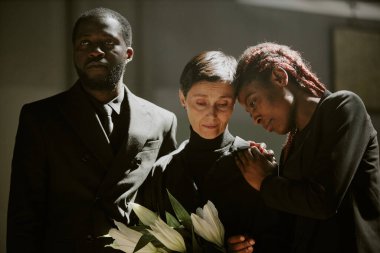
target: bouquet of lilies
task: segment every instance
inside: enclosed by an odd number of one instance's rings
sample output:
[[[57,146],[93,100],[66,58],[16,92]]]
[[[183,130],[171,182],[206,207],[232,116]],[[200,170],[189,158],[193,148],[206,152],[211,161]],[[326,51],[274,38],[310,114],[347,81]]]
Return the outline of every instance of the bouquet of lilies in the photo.
[[[170,201],[176,216],[166,212],[166,222],[163,221],[157,214],[146,208],[136,203],[131,203],[133,211],[134,211],[142,224],[141,226],[133,226],[129,227],[119,222],[115,221],[116,228],[110,229],[108,235],[114,239],[113,243],[107,246],[120,250],[127,253],[150,253],[155,252],[159,253],[178,252],[227,252],[224,248],[224,228],[218,216],[218,212],[212,202],[208,201],[203,208],[196,209],[196,214],[192,213],[190,215],[176,199],[168,192]]]

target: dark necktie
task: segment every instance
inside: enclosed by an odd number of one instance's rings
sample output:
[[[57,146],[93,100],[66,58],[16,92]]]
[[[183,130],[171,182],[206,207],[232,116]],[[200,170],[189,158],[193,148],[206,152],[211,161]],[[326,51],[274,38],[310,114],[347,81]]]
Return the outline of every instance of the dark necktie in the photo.
[[[110,136],[112,132],[113,128],[112,114],[113,110],[109,105],[105,104],[106,105],[103,105],[103,124],[104,129],[108,136]]]

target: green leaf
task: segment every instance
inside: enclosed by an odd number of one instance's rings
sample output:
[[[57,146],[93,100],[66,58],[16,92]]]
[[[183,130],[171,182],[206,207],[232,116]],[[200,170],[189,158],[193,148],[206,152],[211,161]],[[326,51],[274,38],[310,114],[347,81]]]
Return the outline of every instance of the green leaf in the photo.
[[[166,216],[166,220],[168,225],[174,228],[179,228],[181,225],[175,217],[171,214],[167,212],[165,212]]]
[[[175,198],[169,191],[170,190],[167,190],[169,198],[170,201],[174,211],[177,218],[187,229],[191,230],[192,228],[192,224],[191,219],[189,214],[186,210]]]
[[[143,234],[136,245],[133,252],[134,253],[146,246],[148,243],[153,241],[154,239],[155,241],[155,237],[150,234]]]
[[[197,236],[195,234],[193,227],[192,230],[192,244],[193,252],[202,252],[201,246],[200,248],[197,238]]]
[[[143,233],[147,228],[148,230],[149,226],[143,225],[134,225],[136,226],[132,226],[128,227],[130,228],[141,233]]]

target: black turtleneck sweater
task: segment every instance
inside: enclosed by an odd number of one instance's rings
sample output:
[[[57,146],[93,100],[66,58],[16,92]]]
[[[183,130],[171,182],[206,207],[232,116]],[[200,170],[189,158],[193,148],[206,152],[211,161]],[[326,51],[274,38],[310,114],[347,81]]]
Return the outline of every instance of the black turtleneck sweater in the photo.
[[[232,235],[245,234],[249,235],[256,240],[255,252],[287,252],[288,245],[283,239],[283,231],[279,219],[279,214],[275,211],[266,207],[258,192],[247,183],[234,162],[233,153],[236,149],[249,146],[248,142],[231,135],[228,130],[216,138],[211,140],[202,138],[191,129],[190,139],[183,142],[177,150],[157,161],[151,175],[144,184],[143,190],[144,200],[140,200],[145,206],[158,212],[165,218],[165,210],[173,213],[166,189],[190,212],[195,212],[197,207],[202,207],[209,200],[213,202],[217,209],[221,220],[225,228],[227,238]]]
[[[202,191],[205,177],[213,166],[216,160],[223,155],[226,151],[228,151],[235,139],[227,130],[222,134],[214,139],[205,139],[200,136],[190,128],[191,132],[190,138],[188,144],[185,148],[183,158],[186,171],[191,176],[195,183],[199,191],[203,192]]]

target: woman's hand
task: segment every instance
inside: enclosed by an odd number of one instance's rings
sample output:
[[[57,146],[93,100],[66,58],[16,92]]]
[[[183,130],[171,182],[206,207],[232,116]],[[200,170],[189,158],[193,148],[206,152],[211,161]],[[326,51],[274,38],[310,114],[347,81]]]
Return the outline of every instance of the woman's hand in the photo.
[[[255,243],[255,241],[253,239],[243,235],[238,235],[230,237],[229,237],[227,241],[228,245],[228,252],[240,253],[249,252],[253,252],[254,250],[253,246]]]
[[[269,161],[274,162],[275,160],[274,151],[270,149],[268,150],[266,149],[267,145],[264,143],[257,143],[253,141],[249,141],[250,147],[257,147],[261,153],[265,155]]]
[[[273,155],[273,151],[268,151],[264,149],[266,148],[256,146],[251,144],[251,148],[241,151],[237,152],[237,155],[235,155],[235,161],[237,165],[247,182],[254,188],[259,191],[261,187],[261,184],[265,177],[273,173],[277,168],[277,164]]]

